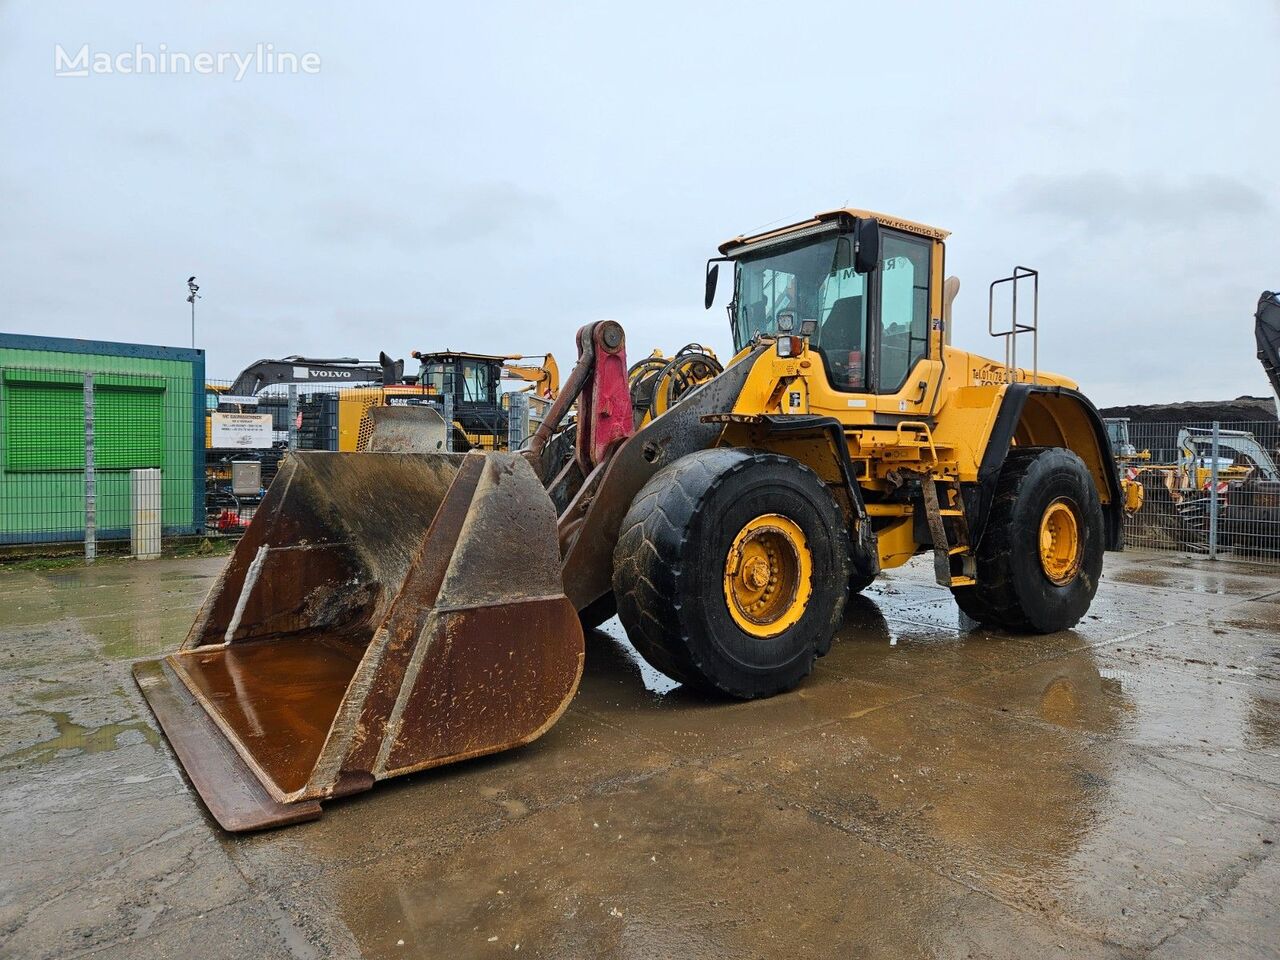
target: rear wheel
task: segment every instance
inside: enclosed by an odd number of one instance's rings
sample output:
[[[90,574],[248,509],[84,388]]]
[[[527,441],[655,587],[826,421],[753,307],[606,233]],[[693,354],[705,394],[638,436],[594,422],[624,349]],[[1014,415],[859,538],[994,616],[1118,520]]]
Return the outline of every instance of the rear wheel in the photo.
[[[635,499],[623,523],[614,554],[613,590],[620,619],[636,649],[658,670],[687,685],[743,699],[767,696],[792,688],[811,671],[815,656],[824,655],[843,616],[850,575],[847,534],[841,512],[819,477],[798,461],[774,454],[734,449],[717,449],[691,454],[654,475]]]
[[[952,589],[959,606],[973,620],[1019,632],[1048,633],[1074,626],[1087,610],[1096,591],[1101,571],[1104,547],[1103,514],[1093,479],[1080,457],[1068,450],[1057,448],[1011,449],[1002,470],[984,532],[977,550],[977,585]]]

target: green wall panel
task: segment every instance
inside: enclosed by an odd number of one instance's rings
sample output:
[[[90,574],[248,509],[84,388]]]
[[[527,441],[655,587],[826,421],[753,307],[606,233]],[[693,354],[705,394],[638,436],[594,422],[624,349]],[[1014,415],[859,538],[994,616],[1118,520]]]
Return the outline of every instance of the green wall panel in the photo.
[[[168,530],[190,530],[203,512],[203,437],[194,436],[199,411],[192,406],[195,393],[203,394],[203,384],[193,384],[194,371],[203,380],[203,362],[5,347],[0,333],[0,543],[33,540],[78,539],[83,535],[84,516],[83,373],[94,374],[97,526],[105,534],[127,532],[130,518],[130,468],[159,467],[162,475],[162,523]]]

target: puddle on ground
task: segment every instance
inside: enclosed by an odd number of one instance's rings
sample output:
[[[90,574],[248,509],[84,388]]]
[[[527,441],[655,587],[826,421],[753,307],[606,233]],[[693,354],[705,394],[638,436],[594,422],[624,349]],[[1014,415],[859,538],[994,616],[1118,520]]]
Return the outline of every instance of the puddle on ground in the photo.
[[[100,642],[103,656],[113,660],[128,660],[165,655],[176,650],[187,636],[198,609],[198,605],[189,605],[184,601],[164,610],[142,610],[121,618],[89,618],[79,621],[80,628]]]
[[[45,715],[52,719],[58,733],[53,737],[0,757],[0,764],[10,766],[47,763],[56,759],[64,751],[70,751],[78,755],[94,754],[112,750],[122,745],[119,740],[123,735],[132,732],[140,735],[144,741],[154,746],[158,745],[159,733],[145,721],[139,720],[127,723],[115,723],[94,727],[89,727],[73,722],[67,713],[60,712],[50,712]]]
[[[1200,566],[1139,566],[1135,565],[1104,571],[1104,578],[1115,582],[1141,586],[1173,589],[1183,592],[1238,596],[1242,599],[1264,593],[1267,589],[1266,581],[1236,571],[1207,569]],[[1266,577],[1273,572],[1261,567],[1257,572],[1257,577]]]
[[[608,644],[612,653],[620,651],[626,663],[617,673],[624,676],[633,672],[626,667],[633,667],[646,691],[660,698],[677,688],[681,685],[650,665],[640,654],[628,640],[619,620],[615,617],[595,629],[597,636],[591,637],[592,631],[588,631],[589,644],[595,643],[598,651],[601,644]],[[593,659],[589,653],[588,660]]]

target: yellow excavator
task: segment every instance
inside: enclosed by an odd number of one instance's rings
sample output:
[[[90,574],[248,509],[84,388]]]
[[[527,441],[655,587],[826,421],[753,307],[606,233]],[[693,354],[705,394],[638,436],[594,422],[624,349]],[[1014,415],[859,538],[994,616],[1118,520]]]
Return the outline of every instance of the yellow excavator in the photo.
[[[750,699],[782,693],[800,684],[832,643],[849,595],[920,553],[931,554],[935,577],[973,620],[1017,634],[1068,629],[1086,613],[1098,585],[1104,550],[1121,548],[1122,500],[1107,433],[1094,407],[1068,378],[1037,369],[1038,275],[1022,266],[989,287],[987,329],[1004,343],[1004,360],[985,359],[950,345],[950,282],[944,283],[945,230],[863,210],[838,208],[786,227],[726,241],[708,264],[704,305],[712,307],[722,264],[733,270],[728,310],[735,353],[722,369],[636,428],[622,326],[610,320],[587,324],[577,333],[578,361],[525,450],[452,454],[295,452],[289,456],[177,652],[135,666],[135,676],[197,790],[220,825],[235,832],[319,817],[322,802],[367,789],[378,780],[527,744],[553,725],[577,691],[584,655],[583,631],[616,613],[636,649],[657,669],[710,697]],[[996,320],[1007,294],[1013,294],[1011,320]]]
[[[438,445],[440,450],[465,451],[471,449],[506,450],[509,434],[510,393],[525,394],[530,411],[541,416],[559,389],[559,370],[553,355],[494,355],[453,351],[423,352],[414,350],[410,356],[421,361],[419,374],[387,387],[343,391],[336,400],[339,411],[336,449],[343,451],[369,450],[376,419],[399,420],[403,427],[398,436],[409,438],[409,429],[420,431],[413,449],[420,449],[425,436],[448,435],[449,442]],[[525,380],[526,386],[506,393],[500,384],[502,380]],[[451,409],[451,425],[446,428],[442,419],[447,395]]]

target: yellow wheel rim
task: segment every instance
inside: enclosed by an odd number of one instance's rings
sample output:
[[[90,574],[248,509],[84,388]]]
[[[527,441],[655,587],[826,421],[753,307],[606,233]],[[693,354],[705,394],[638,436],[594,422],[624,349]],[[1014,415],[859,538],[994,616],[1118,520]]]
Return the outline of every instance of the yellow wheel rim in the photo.
[[[1081,545],[1079,524],[1074,506],[1067,500],[1061,498],[1050,503],[1042,516],[1039,538],[1040,556],[1042,568],[1046,577],[1055,584],[1064,585],[1074,579],[1081,565]]]
[[[729,612],[739,627],[752,636],[766,638],[780,634],[800,620],[812,594],[813,562],[803,531],[795,522],[779,514],[766,514],[751,520],[737,534],[727,554],[724,573],[724,591]]]

